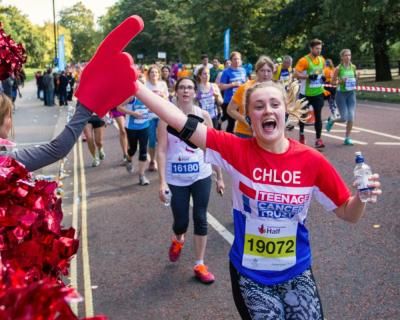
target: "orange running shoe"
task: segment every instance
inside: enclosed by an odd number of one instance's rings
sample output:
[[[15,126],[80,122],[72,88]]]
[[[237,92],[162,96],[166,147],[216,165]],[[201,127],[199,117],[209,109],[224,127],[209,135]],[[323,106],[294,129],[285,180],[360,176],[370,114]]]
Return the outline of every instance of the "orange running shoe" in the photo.
[[[193,270],[197,279],[201,282],[205,284],[210,284],[214,282],[215,281],[215,277],[212,273],[208,271],[208,267],[207,266],[203,264],[198,264],[200,265],[196,265]]]
[[[184,245],[184,242],[181,242],[176,239],[173,239],[171,245],[169,249],[169,258],[171,262],[175,262],[179,259],[180,255],[181,252]]]

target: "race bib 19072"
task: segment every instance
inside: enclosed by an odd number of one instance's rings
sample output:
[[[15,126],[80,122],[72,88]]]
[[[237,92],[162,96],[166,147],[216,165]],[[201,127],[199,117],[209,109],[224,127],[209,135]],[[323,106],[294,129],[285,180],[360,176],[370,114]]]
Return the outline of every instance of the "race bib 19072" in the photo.
[[[281,271],[290,268],[296,264],[296,239],[298,222],[287,219],[254,219],[250,217],[246,219],[246,224],[244,244],[244,251],[242,265],[247,268],[255,270],[276,271]]]

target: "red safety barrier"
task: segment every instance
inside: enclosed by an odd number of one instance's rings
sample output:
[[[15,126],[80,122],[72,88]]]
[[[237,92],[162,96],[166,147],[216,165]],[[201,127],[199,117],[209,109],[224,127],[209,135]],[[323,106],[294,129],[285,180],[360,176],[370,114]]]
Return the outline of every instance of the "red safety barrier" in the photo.
[[[358,85],[357,87],[356,85],[356,90],[359,91],[378,92],[399,93],[400,93],[400,88],[395,88],[376,86],[372,86]],[[324,84],[324,87],[332,87],[336,88],[338,86],[329,84]]]

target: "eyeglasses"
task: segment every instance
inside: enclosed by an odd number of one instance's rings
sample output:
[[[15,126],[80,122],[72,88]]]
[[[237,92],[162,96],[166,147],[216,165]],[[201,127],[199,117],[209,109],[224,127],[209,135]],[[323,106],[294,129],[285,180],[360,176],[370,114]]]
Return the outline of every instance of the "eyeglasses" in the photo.
[[[184,91],[185,90],[194,90],[195,88],[194,86],[190,85],[186,86],[182,85],[179,85],[177,89],[180,90]]]

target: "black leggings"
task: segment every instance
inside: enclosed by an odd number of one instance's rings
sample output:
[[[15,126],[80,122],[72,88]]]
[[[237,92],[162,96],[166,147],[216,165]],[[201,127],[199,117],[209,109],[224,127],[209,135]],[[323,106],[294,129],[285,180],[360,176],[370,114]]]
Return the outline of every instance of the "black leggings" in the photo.
[[[321,137],[322,127],[322,120],[321,116],[322,112],[322,109],[324,105],[324,96],[325,95],[321,94],[317,96],[304,96],[300,94],[299,98],[306,98],[311,106],[313,107],[315,118],[315,124],[314,124],[316,135],[317,140]],[[300,133],[304,135],[304,123],[300,121],[299,123],[300,129]]]
[[[230,262],[230,270],[233,298],[238,311],[243,320],[248,320],[252,319],[259,320],[284,320],[293,319],[324,320],[322,307],[316,284],[311,269],[308,269],[301,274],[292,279],[280,284],[272,285],[264,285],[257,283],[246,277],[239,274]]]
[[[176,235],[180,235],[186,233],[189,223],[189,207],[190,195],[193,199],[193,210],[194,232],[195,235],[203,236],[207,235],[207,209],[210,195],[212,180],[210,175],[209,177],[199,180],[188,186],[177,186],[169,184],[169,187],[172,194],[171,203],[171,207],[174,218],[173,226],[172,229]]]
[[[146,161],[147,159],[147,147],[149,135],[149,128],[147,128],[139,130],[134,130],[126,128],[125,129],[127,133],[127,138],[129,146],[128,150],[128,154],[130,157],[134,156],[137,150],[137,145],[139,142],[139,161]]]
[[[223,115],[221,119],[223,121],[227,120],[228,122],[226,129],[226,132],[234,133],[233,132],[236,120],[231,117],[230,116],[227,111],[228,104],[227,103],[223,103],[221,106],[223,113]]]

